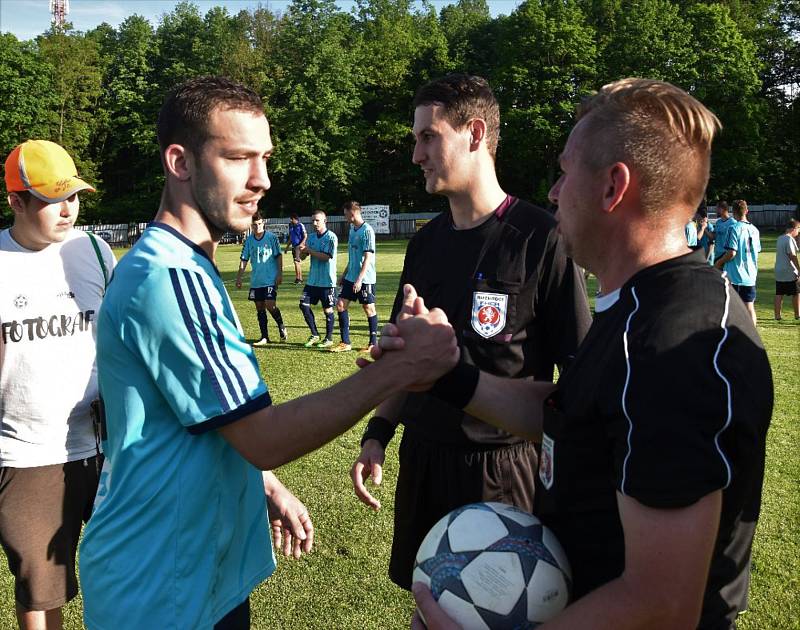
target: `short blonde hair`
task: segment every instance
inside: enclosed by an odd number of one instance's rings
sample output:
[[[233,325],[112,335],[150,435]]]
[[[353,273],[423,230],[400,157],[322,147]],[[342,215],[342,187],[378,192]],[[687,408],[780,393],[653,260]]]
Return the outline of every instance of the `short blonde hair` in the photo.
[[[715,135],[722,127],[718,118],[701,103],[683,90],[666,82],[633,78],[627,78],[608,84],[579,107],[578,119],[583,121],[587,144],[593,150],[584,152],[583,159],[589,168],[600,169],[617,162],[624,162],[639,176],[642,206],[646,212],[656,212],[663,207],[676,202],[695,209],[702,199],[710,174],[711,145]]]

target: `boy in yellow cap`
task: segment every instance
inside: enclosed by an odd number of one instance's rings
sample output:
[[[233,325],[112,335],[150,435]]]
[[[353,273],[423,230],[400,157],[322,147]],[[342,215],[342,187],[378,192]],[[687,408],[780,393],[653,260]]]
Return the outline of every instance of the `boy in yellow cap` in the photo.
[[[115,258],[107,243],[73,228],[79,209],[78,192],[95,190],[78,176],[74,162],[62,147],[46,140],[29,140],[16,147],[5,161],[5,182],[14,218],[12,228],[0,231],[0,468],[0,540],[15,578],[15,599],[20,628],[61,628],[61,606],[78,594],[74,559],[83,521],[88,520],[96,490],[100,456],[90,414],[90,404],[97,396],[95,357],[95,320]]]

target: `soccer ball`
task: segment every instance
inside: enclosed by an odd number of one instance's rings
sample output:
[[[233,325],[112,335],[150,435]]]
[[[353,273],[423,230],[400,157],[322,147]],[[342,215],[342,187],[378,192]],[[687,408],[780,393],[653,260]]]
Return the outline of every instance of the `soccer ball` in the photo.
[[[553,534],[534,515],[499,502],[469,504],[452,511],[437,522],[423,540],[416,557],[413,579],[429,586],[434,597],[448,614],[466,630],[510,628],[533,628],[553,617],[567,605],[571,586],[571,573],[566,555]]]

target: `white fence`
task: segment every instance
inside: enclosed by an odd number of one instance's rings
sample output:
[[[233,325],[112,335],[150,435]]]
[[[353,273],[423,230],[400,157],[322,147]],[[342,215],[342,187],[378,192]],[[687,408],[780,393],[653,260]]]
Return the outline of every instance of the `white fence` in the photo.
[[[748,216],[749,221],[757,227],[761,229],[773,229],[782,231],[789,219],[797,216],[797,212],[798,206],[787,204],[780,205],[774,204],[766,204],[762,205],[748,205],[749,211]],[[708,205],[706,209],[710,219],[716,218],[716,206]]]
[[[788,205],[766,204],[749,206],[749,220],[759,229],[774,229],[781,232],[789,219],[797,216],[798,205]],[[79,229],[93,232],[114,246],[129,246],[136,242],[148,223],[118,223],[75,226]],[[378,236],[388,239],[411,238],[421,224],[437,216],[436,212],[423,213],[391,214],[389,221],[390,234]],[[328,215],[327,222],[329,229],[334,232],[341,241],[346,240],[350,226],[342,215]],[[287,239],[288,218],[267,218],[267,229],[276,233],[283,243]],[[226,233],[221,243],[241,242],[249,234],[249,230],[242,234]],[[310,216],[304,216],[299,218],[308,230],[312,229]],[[707,206],[708,216],[712,219],[716,218],[715,206]]]

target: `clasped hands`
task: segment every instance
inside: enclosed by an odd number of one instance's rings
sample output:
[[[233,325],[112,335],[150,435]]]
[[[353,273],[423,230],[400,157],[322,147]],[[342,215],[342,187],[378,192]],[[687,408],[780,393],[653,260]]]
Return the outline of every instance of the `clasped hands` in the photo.
[[[404,292],[403,307],[398,315],[396,324],[386,324],[383,328],[379,342],[370,351],[371,359],[357,358],[357,365],[362,368],[381,360],[388,361],[396,358],[407,363],[406,377],[408,381],[403,388],[410,391],[425,391],[431,388],[437,379],[452,369],[457,363],[460,357],[460,352],[454,331],[443,311],[437,308],[430,310],[425,306],[423,298],[418,296],[413,286],[407,283],[403,288]]]

